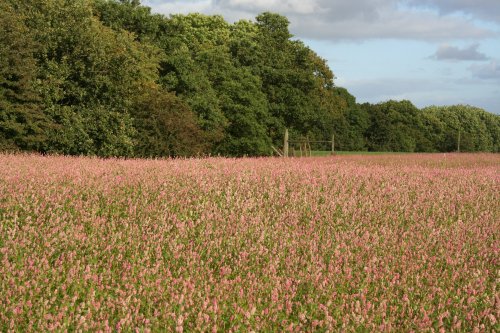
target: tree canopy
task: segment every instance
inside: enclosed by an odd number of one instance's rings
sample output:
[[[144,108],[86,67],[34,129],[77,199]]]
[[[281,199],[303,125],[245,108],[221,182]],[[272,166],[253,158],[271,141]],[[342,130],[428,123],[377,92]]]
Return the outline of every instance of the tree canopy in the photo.
[[[0,150],[18,150],[54,153],[138,157],[183,156],[218,154],[229,156],[263,156],[272,154],[272,145],[280,146],[285,127],[294,136],[328,141],[334,133],[339,150],[407,151],[499,151],[500,117],[471,106],[430,107],[420,110],[408,101],[389,101],[377,104],[359,104],[346,89],[335,86],[333,73],[325,61],[301,41],[290,35],[288,18],[278,14],[266,12],[257,16],[254,21],[243,20],[229,24],[222,16],[196,14],[164,16],[156,14],[136,0],[0,0]]]

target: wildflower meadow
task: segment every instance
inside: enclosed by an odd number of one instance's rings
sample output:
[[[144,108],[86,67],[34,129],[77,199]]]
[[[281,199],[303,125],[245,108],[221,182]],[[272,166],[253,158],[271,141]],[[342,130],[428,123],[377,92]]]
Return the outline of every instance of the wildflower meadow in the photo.
[[[500,154],[410,154],[362,155],[300,158],[222,158],[145,160],[4,154],[0,156],[0,332],[84,331],[169,332],[379,332],[484,332],[500,330],[500,266]]]

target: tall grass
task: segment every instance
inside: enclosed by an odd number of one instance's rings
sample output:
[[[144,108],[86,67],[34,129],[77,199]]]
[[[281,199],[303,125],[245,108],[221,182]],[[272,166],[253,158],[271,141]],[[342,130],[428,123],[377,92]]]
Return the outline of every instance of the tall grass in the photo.
[[[336,156],[331,158],[280,159],[276,158],[244,159],[128,160],[0,154],[0,331],[179,331],[428,331],[498,331],[499,302],[499,156],[484,154]]]

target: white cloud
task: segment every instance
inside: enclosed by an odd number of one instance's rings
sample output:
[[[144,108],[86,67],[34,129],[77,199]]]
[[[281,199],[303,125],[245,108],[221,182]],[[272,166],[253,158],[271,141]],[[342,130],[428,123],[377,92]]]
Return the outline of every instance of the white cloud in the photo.
[[[473,65],[469,67],[469,69],[472,73],[474,77],[481,79],[492,80],[496,80],[500,81],[500,65],[498,61],[496,60],[492,60],[487,64],[477,65]]]
[[[406,0],[407,3],[415,7],[428,7],[437,9],[441,14],[460,13],[467,14],[476,18],[500,23],[500,4],[498,0]]]
[[[211,10],[213,6],[213,2],[211,0],[193,1],[166,1],[158,0],[154,1],[143,1],[144,4],[149,6],[153,8],[155,12],[166,14],[186,14],[196,12],[207,12]]]
[[[485,37],[493,33],[475,26],[468,22],[455,17],[441,18],[426,12],[419,12],[397,11],[390,9],[378,11],[369,16],[347,18],[340,20],[333,20],[326,18],[319,20],[313,17],[298,19],[291,18],[292,28],[296,29],[301,36],[314,39],[345,40],[384,39],[403,39],[437,41],[456,39],[476,39]]]
[[[461,48],[445,44],[440,45],[438,49],[435,54],[431,58],[438,60],[442,60],[465,61],[470,61],[487,60],[488,58],[486,55],[478,51],[479,44],[476,43],[462,49]]]
[[[415,7],[418,2],[411,0],[252,0],[216,0],[192,1],[144,0],[144,4],[152,7],[154,11],[166,14],[190,12],[194,11],[209,14],[221,14],[229,21],[252,18],[264,11],[276,12],[287,16],[291,23],[291,32],[301,38],[338,40],[391,39],[412,39],[436,41],[444,41],[460,39],[477,39],[496,35],[499,33],[479,26],[465,16],[456,15],[450,16],[441,16],[437,11],[427,10],[421,6]],[[474,6],[463,5],[463,7],[455,6],[448,9],[462,8],[462,11],[472,15],[479,12]],[[440,1],[424,1],[427,7]],[[443,7],[437,8],[442,11],[448,7]],[[462,0],[458,2],[473,3]]]
[[[306,1],[300,0],[289,0],[285,1],[277,0],[221,0],[214,3],[220,8],[237,8],[248,11],[259,12],[269,10],[285,13],[308,14],[312,14],[317,13],[320,8],[317,0]]]

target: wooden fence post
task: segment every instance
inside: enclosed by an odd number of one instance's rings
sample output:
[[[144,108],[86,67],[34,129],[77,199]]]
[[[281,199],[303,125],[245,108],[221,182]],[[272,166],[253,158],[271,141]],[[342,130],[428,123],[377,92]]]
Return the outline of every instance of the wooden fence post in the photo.
[[[289,143],[288,141],[289,137],[288,130],[287,128],[285,129],[284,142],[283,155],[284,157],[288,157],[289,147]]]
[[[335,136],[333,133],[332,137],[331,148],[332,155],[335,154]]]

